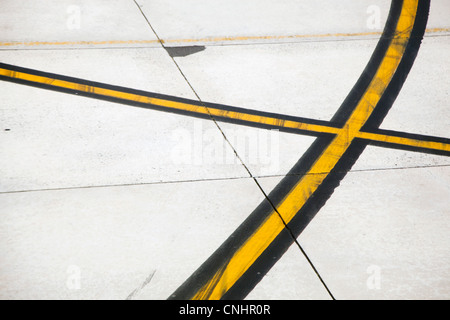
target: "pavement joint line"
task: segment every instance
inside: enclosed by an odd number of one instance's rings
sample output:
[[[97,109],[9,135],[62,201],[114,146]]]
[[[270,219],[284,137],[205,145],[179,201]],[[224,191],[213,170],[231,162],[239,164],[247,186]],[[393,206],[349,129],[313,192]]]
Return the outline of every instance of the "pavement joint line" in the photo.
[[[144,45],[161,44],[212,43],[227,43],[234,42],[239,43],[253,41],[283,40],[328,39],[338,39],[381,36],[382,32],[375,31],[372,32],[338,33],[309,34],[285,35],[246,36],[233,36],[211,37],[202,38],[166,39],[159,38],[156,40],[94,40],[90,41],[86,40],[82,41],[0,41],[0,47],[8,47],[21,46],[26,47],[49,46],[99,46],[122,45]],[[443,28],[430,28],[425,31],[427,36],[440,34],[450,32],[450,28],[445,27]],[[136,3],[143,15],[145,15],[138,3]]]
[[[1,191],[0,194],[28,193],[37,192],[65,191],[68,190],[91,189],[112,188],[133,187],[170,184],[189,183],[214,182],[220,181],[239,180],[251,179],[251,177],[231,177],[227,178],[211,178],[203,179],[181,180],[160,181],[150,182],[137,183],[121,184],[99,185],[78,186],[54,188],[36,189],[21,190],[5,191]]]
[[[230,147],[235,155],[249,175],[255,182],[259,188],[263,193],[266,198],[267,196],[264,191],[256,180],[248,167],[238,153],[227,137],[225,133],[212,115],[208,107],[202,100],[200,96],[190,82],[178,63],[177,63],[175,59],[170,53],[167,49],[163,41],[158,34],[155,29],[150,22],[149,18],[147,17],[142,9],[138,3],[137,0],[133,0],[138,7],[141,13],[145,19],[150,28],[153,32],[156,37],[162,48],[166,50],[167,53],[182,76],[200,103],[206,110],[210,118],[214,123],[218,130],[219,130],[225,141]]]
[[[271,199],[264,190],[255,177],[253,177],[256,183],[264,195],[266,199],[270,204],[274,212],[276,213],[283,224],[285,229],[289,234],[293,241],[304,257],[310,266],[324,288],[332,300],[336,300],[334,296],[326,283],[316,267],[310,258],[307,254],[304,248],[300,245],[299,241],[283,217],[283,216],[278,210],[277,206],[273,203]]]
[[[227,137],[225,133],[215,119],[207,105],[203,101],[193,86],[190,82],[178,63],[177,63],[175,59],[166,48],[164,40],[162,40],[150,22],[148,17],[145,14],[139,5],[136,0],[133,0],[138,7],[153,32],[157,38],[161,46],[165,49],[167,53],[170,57],[184,79],[200,103],[206,110],[210,118],[214,123],[218,130],[219,130],[225,141],[230,147],[236,157],[252,179],[253,179],[257,186],[263,194],[266,199],[270,201],[267,195],[259,183],[255,178],[251,171],[240,156],[237,151]]]
[[[203,102],[201,98],[185,75],[181,68],[174,58],[166,48],[163,40],[161,40],[159,36],[144,13],[140,7],[139,7],[140,11],[144,16],[147,22],[162,46],[167,52],[183,77],[199,101],[206,109],[215,125],[221,133],[226,142],[231,148],[237,158],[248,173],[264,196],[266,200],[270,203],[274,211],[277,212],[280,219],[283,223],[285,225],[285,229],[289,232],[293,240],[296,244],[305,258],[324,287],[333,300],[336,300],[326,284],[309,257],[299,243],[287,224],[285,222],[281,214],[279,214],[276,207],[271,200],[257,179],[255,178],[250,169],[245,163],[227,137],[225,133],[207,107]],[[137,2],[136,0],[133,1],[139,6]]]
[[[213,182],[239,180],[249,180],[253,177],[245,176],[240,177],[214,178],[183,180],[177,180],[161,181],[137,183],[101,185],[96,185],[80,186],[47,188],[39,189],[30,189],[6,191],[0,191],[0,195],[23,193],[43,192],[64,191],[86,189],[116,188],[127,187],[151,186],[154,185],[177,184],[192,183]],[[447,165],[427,165],[421,166],[399,167],[378,168],[350,170],[349,173],[364,173],[382,171],[413,170],[418,169],[441,168],[446,168],[450,167],[450,164]],[[302,172],[297,173],[278,174],[268,175],[257,175],[253,178],[259,179],[282,178],[292,176],[300,176],[312,173]]]
[[[348,173],[364,173],[382,171],[386,171],[409,170],[426,169],[433,168],[443,168],[450,167],[450,164],[445,164],[441,165],[435,165],[413,166],[395,167],[379,168],[357,169],[353,169],[348,171]],[[266,175],[256,176],[256,178],[261,179],[281,177],[296,176],[300,176],[310,174],[310,175],[315,174],[327,174],[330,172],[315,173],[301,172],[296,173],[280,174],[270,175]]]
[[[260,185],[259,181],[255,178],[250,169],[245,163],[244,161],[227,137],[225,133],[218,123],[206,104],[202,100],[201,98],[188,79],[175,59],[170,53],[159,36],[147,17],[138,4],[136,0],[134,1],[145,18],[148,24],[158,39],[161,45],[166,51],[169,55],[183,77],[199,101],[206,109],[210,117],[219,131],[222,135],[226,142],[231,148],[235,155],[252,179],[264,196],[266,200],[270,203],[274,211],[278,214],[279,218],[282,222],[294,241],[313,270],[326,290],[333,300],[336,300],[326,284],[309,257],[299,243],[291,230],[287,224],[284,220],[282,215],[278,211],[276,206],[274,205],[262,186]]]
[[[267,42],[269,41],[261,42],[248,42],[214,43],[212,42],[207,44],[205,43],[198,42],[197,45],[203,45],[207,47],[220,47],[243,46],[286,45],[290,44],[313,43],[345,42],[356,41],[375,41],[379,39],[378,37],[370,37],[360,38],[356,37],[351,39],[315,39],[304,39],[300,41],[287,41]],[[111,45],[107,46],[101,46],[93,47],[95,46],[73,47],[69,46],[65,47],[58,46],[40,47],[14,47],[9,48],[0,46],[0,51],[51,51],[59,51],[96,50],[121,50],[144,49],[161,49],[160,45],[154,46],[155,45],[141,46],[118,46]],[[450,33],[445,33],[443,34],[428,34],[425,38],[450,37]]]

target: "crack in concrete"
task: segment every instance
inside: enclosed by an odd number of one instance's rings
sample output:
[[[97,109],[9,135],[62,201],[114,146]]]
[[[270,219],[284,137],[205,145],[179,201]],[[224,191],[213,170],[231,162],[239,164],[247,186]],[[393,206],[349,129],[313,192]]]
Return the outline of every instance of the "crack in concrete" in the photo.
[[[150,283],[154,276],[156,272],[156,270],[154,270],[146,279],[142,284],[131,293],[130,293],[126,299],[127,300],[131,300],[139,293]]]

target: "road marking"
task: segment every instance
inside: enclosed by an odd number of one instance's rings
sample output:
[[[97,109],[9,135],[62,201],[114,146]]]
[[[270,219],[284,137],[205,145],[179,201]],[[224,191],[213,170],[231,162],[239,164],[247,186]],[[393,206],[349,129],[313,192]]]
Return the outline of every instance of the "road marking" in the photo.
[[[77,94],[87,94],[96,98],[111,98],[149,106],[155,106],[164,108],[168,111],[180,111],[205,117],[211,116],[218,120],[238,121],[242,124],[259,127],[269,127],[281,130],[292,130],[300,134],[307,133],[314,135],[325,134],[331,134],[338,135],[347,129],[338,127],[329,122],[303,118],[293,120],[283,115],[264,113],[253,110],[241,109],[225,106],[217,107],[213,104],[202,104],[197,101],[184,100],[187,102],[176,101],[174,97],[160,98],[152,93],[138,93],[126,88],[116,88],[103,84],[95,84],[85,80],[70,78],[58,75],[52,75],[29,69],[24,69],[0,63],[0,79],[5,80],[25,81],[31,84],[39,84],[44,85],[49,89],[58,91],[58,89],[70,90]],[[393,147],[410,147],[419,149],[423,152],[445,154],[450,153],[450,139],[417,136],[415,139],[378,133],[370,133],[362,131],[352,132],[358,138],[385,143]]]
[[[328,122],[268,113],[166,96],[40,72],[0,63],[0,79],[47,89],[137,106],[204,118],[212,117],[218,120],[262,128],[277,128],[285,131],[318,136],[315,143],[299,162],[298,167],[309,168],[302,176],[288,174],[269,197],[274,203],[263,203],[255,211],[212,257],[170,297],[174,299],[218,299],[245,296],[275,262],[258,263],[267,252],[273,250],[278,256],[274,260],[278,260],[284,249],[269,249],[282,242],[290,244],[309,222],[331,194],[359,156],[368,143],[380,144],[384,146],[450,156],[450,139],[379,130],[371,121],[383,106],[389,108],[393,103],[381,102],[385,96],[396,96],[395,89],[390,90],[390,84],[396,79],[396,85],[403,83],[402,75],[396,78],[399,69],[407,74],[410,68],[405,59],[406,51],[410,43],[418,47],[423,31],[418,14],[425,20],[424,16],[428,13],[429,0],[392,0],[391,15],[395,17],[392,31],[387,30],[378,44],[388,43],[387,47],[377,47],[376,52],[383,51],[378,63],[376,55],[368,65],[376,64],[369,83],[354,86],[362,91],[356,105],[348,104],[349,109],[339,110],[336,119]],[[238,284],[247,280],[250,285],[241,290]],[[264,270],[256,272],[252,269],[262,266]],[[411,52],[408,56],[413,62],[415,56]],[[287,229],[292,233],[285,240]],[[317,207],[312,209],[307,206],[312,203]],[[415,29],[420,29],[414,38]],[[341,124],[339,118],[346,118]],[[413,45],[409,51],[415,50]]]
[[[256,36],[239,36],[219,37],[183,39],[171,39],[161,40],[165,44],[176,44],[187,43],[191,44],[200,43],[224,43],[241,42],[258,41],[277,40],[275,41],[302,39],[311,39],[342,38],[349,38],[375,36],[380,36],[383,32],[358,32],[356,33],[336,33],[314,34],[292,35],[282,36],[278,35]],[[156,45],[161,44],[159,40],[104,40],[102,41],[8,41],[0,42],[0,47],[44,47],[52,46],[56,47],[79,46],[91,46],[134,45]],[[434,34],[450,32],[450,28],[430,28],[425,31],[429,34]]]
[[[224,296],[255,262],[259,257],[285,228],[297,214],[327,177],[343,156],[371,115],[385,91],[400,63],[414,25],[418,4],[418,0],[405,0],[402,9],[397,25],[395,38],[393,38],[374,78],[343,128],[319,157],[308,172],[298,182],[277,207],[235,253],[231,258],[191,299],[195,300],[219,300]]]

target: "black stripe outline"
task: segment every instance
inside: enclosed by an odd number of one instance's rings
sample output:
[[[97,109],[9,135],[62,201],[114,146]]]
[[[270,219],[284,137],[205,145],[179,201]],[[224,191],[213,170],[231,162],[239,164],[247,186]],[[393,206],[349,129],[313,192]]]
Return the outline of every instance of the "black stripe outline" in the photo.
[[[262,279],[288,249],[330,197],[367,146],[368,142],[362,139],[356,138],[327,177],[302,208],[277,237],[244,274],[223,296],[222,300],[237,300],[244,299]],[[275,188],[269,195],[270,203],[266,199],[260,205],[225,242],[169,299],[183,300],[192,298],[216,273],[220,267],[226,265],[236,251],[254,231],[273,211],[291,189],[305,174],[299,176],[296,172],[307,173],[315,161],[331,142],[334,135],[330,137],[319,137],[289,173]],[[367,66],[359,80],[333,118],[332,122],[336,123],[343,127],[374,77],[388,49],[395,31],[403,5],[403,1],[393,0],[385,30]],[[380,112],[373,122],[375,125],[382,115],[388,111],[394,102],[399,90],[408,73],[417,54],[426,26],[430,0],[420,1],[415,24],[401,62],[382,98],[375,108],[382,104],[384,112]]]

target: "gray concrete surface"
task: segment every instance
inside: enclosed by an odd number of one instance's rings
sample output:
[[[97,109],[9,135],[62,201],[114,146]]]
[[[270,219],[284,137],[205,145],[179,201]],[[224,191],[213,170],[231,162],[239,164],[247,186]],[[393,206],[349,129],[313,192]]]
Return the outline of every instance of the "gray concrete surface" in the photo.
[[[0,299],[166,299],[223,243],[296,163],[316,138],[191,118],[39,89],[0,81],[0,258]],[[329,121],[353,86],[373,52],[389,12],[390,0],[334,1],[265,1],[120,0],[62,1],[0,0],[0,62],[9,64],[136,89],[223,104]],[[298,241],[335,299],[450,299],[449,239],[450,158],[369,146]],[[445,0],[433,0],[427,34],[414,66],[396,102],[381,128],[449,138],[450,110],[449,95],[450,3]],[[331,299],[329,294],[300,249],[294,244],[247,298],[252,299]],[[168,46],[206,46],[205,50],[183,57],[171,58],[158,41],[158,37]]]

